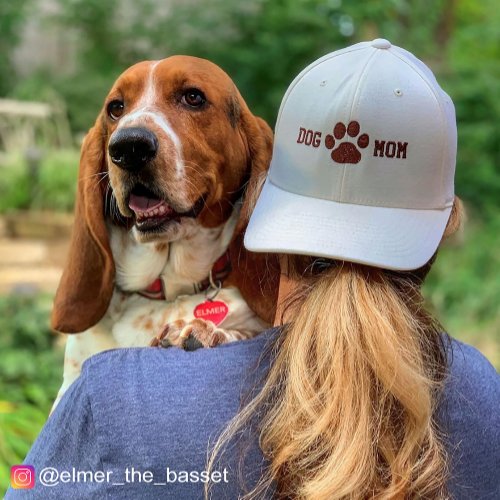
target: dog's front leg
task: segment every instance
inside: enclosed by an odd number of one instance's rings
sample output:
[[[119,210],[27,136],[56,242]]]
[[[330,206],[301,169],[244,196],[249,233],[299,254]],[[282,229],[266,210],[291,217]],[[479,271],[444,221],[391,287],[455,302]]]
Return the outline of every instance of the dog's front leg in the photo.
[[[90,329],[81,333],[68,335],[66,343],[65,352],[63,378],[63,382],[52,408],[50,412],[53,412],[63,395],[80,374],[83,362],[95,354],[110,349],[116,348],[117,346],[109,332],[109,326],[101,324],[103,321]]]
[[[51,410],[52,413],[71,384],[79,377],[84,361],[93,355],[103,351],[120,347],[114,338],[111,333],[112,325],[122,315],[127,296],[115,290],[107,312],[100,322],[91,328],[82,333],[68,334],[66,341],[63,374],[63,382]]]
[[[152,345],[166,347],[174,346],[192,350],[202,347],[214,347],[220,344],[251,338],[268,327],[269,325],[256,316],[243,299],[238,289],[230,287],[221,289],[216,296],[210,300],[203,294],[181,297],[176,300],[177,307],[171,311],[170,318],[166,318],[159,333],[153,341]],[[178,314],[175,318],[175,312],[184,314]]]

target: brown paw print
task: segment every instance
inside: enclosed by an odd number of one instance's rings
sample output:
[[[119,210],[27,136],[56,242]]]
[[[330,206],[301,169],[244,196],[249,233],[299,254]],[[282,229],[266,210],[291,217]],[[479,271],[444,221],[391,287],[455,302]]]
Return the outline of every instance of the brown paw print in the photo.
[[[199,319],[195,319],[189,322],[182,320],[178,320],[166,325],[163,330],[158,336],[154,338],[150,345],[154,347],[180,347],[188,351],[192,351],[202,347],[214,347],[225,342],[226,338],[224,330],[218,328],[211,322]]]
[[[357,164],[361,159],[361,153],[354,143],[345,141],[340,143],[335,150],[336,139],[340,141],[347,135],[350,137],[354,138],[358,136],[357,142],[357,146],[362,149],[366,148],[369,144],[369,136],[365,133],[359,135],[360,131],[360,124],[356,121],[351,121],[346,128],[343,122],[338,122],[333,129],[333,135],[327,135],[325,138],[325,146],[329,149],[333,149],[331,155],[332,160],[338,163],[346,163]]]

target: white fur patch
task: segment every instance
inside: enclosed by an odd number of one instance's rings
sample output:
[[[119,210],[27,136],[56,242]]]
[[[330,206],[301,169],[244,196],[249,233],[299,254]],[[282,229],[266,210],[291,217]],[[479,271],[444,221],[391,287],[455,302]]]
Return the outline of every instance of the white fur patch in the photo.
[[[151,120],[160,128],[173,145],[175,153],[175,161],[177,176],[184,174],[184,166],[182,156],[182,145],[178,136],[164,114],[157,105],[157,93],[155,75],[155,69],[161,61],[153,61],[150,66],[148,80],[143,94],[132,112],[124,116],[119,122],[117,129],[127,126],[131,126],[139,124],[144,121]]]
[[[136,291],[144,289],[160,276],[165,266],[168,259],[169,248],[167,243],[163,251],[158,250],[155,243],[140,243],[136,241],[133,232],[113,225],[108,222],[108,232],[110,239],[110,244],[115,264],[116,274],[116,283],[119,288],[126,291]]]
[[[214,263],[226,250],[233,233],[239,214],[239,209],[235,209],[229,220],[222,226],[215,228],[203,228],[194,221],[189,236],[170,243],[170,255],[167,263],[161,274],[164,285],[167,300],[172,300],[180,294],[193,291],[193,284],[202,281],[207,278]]]
[[[226,223],[216,228],[205,228],[199,225],[194,219],[183,221],[183,233],[181,238],[165,244],[165,250],[159,251],[156,243],[139,243],[134,236],[134,230],[130,231],[108,223],[108,232],[116,270],[116,283],[119,288],[125,291],[138,291],[143,290],[160,276],[165,284],[165,292],[167,300],[173,300],[180,294],[193,293],[193,284],[197,283],[206,279],[214,263],[226,250],[232,237],[239,216],[240,208],[239,203]]]
[[[182,147],[179,138],[175,133],[173,129],[166,119],[163,113],[156,111],[151,107],[145,107],[139,109],[128,115],[126,115],[120,123],[119,128],[129,124],[132,122],[144,119],[150,119],[159,126],[172,141],[175,147],[180,151]]]

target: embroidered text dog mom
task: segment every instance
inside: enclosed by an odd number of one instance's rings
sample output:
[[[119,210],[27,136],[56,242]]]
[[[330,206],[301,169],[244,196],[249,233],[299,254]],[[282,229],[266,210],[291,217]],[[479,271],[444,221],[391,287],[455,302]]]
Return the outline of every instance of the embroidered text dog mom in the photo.
[[[337,122],[333,129],[333,133],[325,136],[324,144],[327,149],[332,150],[331,154],[331,158],[335,163],[344,164],[356,164],[360,162],[364,151],[370,144],[370,137],[368,133],[361,133],[361,127],[359,122],[354,120],[348,123],[347,125],[342,122]],[[402,159],[407,159],[407,152],[408,142],[389,140],[375,139],[373,144],[372,157],[378,157]],[[320,146],[321,142],[322,132],[309,129],[304,127],[300,127],[296,143],[316,148]]]

